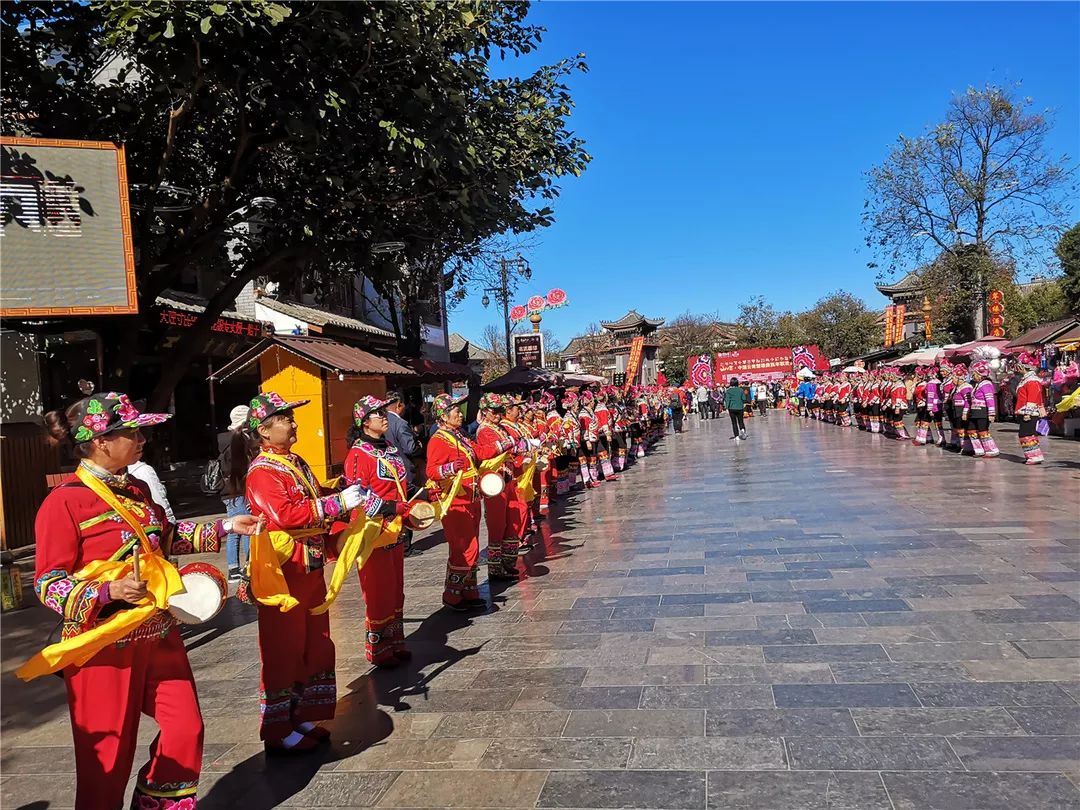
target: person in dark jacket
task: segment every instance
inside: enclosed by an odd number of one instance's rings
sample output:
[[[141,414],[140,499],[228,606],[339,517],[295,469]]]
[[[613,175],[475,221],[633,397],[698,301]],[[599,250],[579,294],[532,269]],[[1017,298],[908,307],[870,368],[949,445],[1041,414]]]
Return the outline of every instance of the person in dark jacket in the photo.
[[[737,441],[746,437],[746,432],[744,422],[744,411],[748,404],[747,397],[737,378],[732,377],[725,393],[724,404],[728,411],[733,430],[733,439]]]
[[[385,400],[387,404],[385,410],[389,426],[385,436],[389,444],[397,448],[399,457],[405,466],[407,488],[410,493],[416,488],[414,457],[419,449],[415,433],[404,417],[405,403],[401,393],[396,391],[388,391]],[[404,544],[404,556],[412,556],[412,529],[404,527],[400,536]]]

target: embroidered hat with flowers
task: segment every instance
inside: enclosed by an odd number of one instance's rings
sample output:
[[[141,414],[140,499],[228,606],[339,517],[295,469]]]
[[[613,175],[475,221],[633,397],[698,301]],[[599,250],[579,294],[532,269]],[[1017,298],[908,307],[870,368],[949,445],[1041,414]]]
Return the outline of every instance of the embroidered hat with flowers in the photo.
[[[145,427],[160,424],[171,418],[172,414],[156,413],[139,413],[126,394],[114,392],[103,392],[86,398],[79,403],[80,407],[75,415],[71,429],[72,438],[75,443],[83,443],[103,435],[126,429]]]
[[[990,377],[991,369],[989,362],[983,360],[975,362],[971,366],[971,371],[978,374],[983,377]]]
[[[389,402],[370,395],[367,395],[354,404],[353,413],[354,422],[357,427],[362,427],[365,420],[373,413],[385,408]]]
[[[439,422],[444,421],[450,411],[457,407],[468,398],[464,396],[456,398],[447,393],[443,393],[436,396],[432,402],[431,407],[431,413],[435,420]]]
[[[260,425],[272,416],[308,404],[311,400],[300,400],[289,402],[285,400],[278,394],[274,392],[268,392],[259,395],[252,399],[249,406],[248,425],[251,430],[255,430]]]
[[[493,393],[487,393],[482,396],[479,403],[479,408],[481,411],[492,410],[503,410],[505,407],[504,399],[499,394]]]

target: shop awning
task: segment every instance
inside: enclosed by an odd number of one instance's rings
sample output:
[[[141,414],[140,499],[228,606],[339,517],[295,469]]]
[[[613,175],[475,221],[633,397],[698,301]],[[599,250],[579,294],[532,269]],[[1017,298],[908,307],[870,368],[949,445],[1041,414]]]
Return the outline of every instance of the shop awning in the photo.
[[[942,354],[953,350],[953,347],[929,347],[912,352],[896,359],[893,363],[898,366],[925,365],[930,365],[936,362]]]
[[[390,376],[415,378],[417,374],[413,370],[397,363],[350,345],[328,338],[309,336],[294,336],[276,335],[263,341],[234,360],[213,373],[209,379],[225,379],[256,362],[261,356],[275,347],[279,347],[299,357],[336,374]]]
[[[408,367],[414,375],[420,377],[421,382],[447,382],[464,381],[475,379],[478,375],[467,365],[424,358],[408,358],[400,361],[402,365]]]
[[[1059,336],[1054,339],[1054,343],[1060,347],[1064,348],[1080,342],[1080,323]]]
[[[945,351],[945,357],[950,359],[969,356],[976,350],[982,347],[993,347],[1000,351],[1005,349],[1009,343],[1008,339],[1003,337],[986,336],[982,338],[950,348]]]
[[[482,386],[482,390],[497,393],[527,391],[559,385],[561,377],[547,370],[521,367],[516,368]]]
[[[1035,347],[1056,341],[1058,337],[1080,325],[1080,321],[1075,316],[1043,324],[1021,335],[1007,344],[1009,348],[1019,348]]]

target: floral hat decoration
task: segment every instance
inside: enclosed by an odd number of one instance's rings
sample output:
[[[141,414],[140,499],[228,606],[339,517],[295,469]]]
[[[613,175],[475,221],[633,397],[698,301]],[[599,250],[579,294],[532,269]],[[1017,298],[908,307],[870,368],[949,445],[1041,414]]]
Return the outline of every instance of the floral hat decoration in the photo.
[[[479,409],[483,411],[490,410],[503,410],[505,407],[504,399],[498,394],[494,393],[487,393],[482,396],[479,403]]]
[[[300,400],[289,402],[285,401],[280,395],[274,392],[268,392],[259,395],[252,399],[249,407],[248,424],[250,429],[254,430],[273,415],[308,404],[311,400]]]
[[[971,366],[971,371],[978,374],[983,377],[989,377],[991,373],[991,367],[988,361],[983,360],[975,362]]]
[[[366,395],[354,404],[353,413],[354,422],[357,427],[362,427],[365,420],[369,416],[374,412],[384,408],[389,404],[389,401],[380,399],[371,395]]]
[[[450,411],[465,401],[466,397],[454,398],[451,394],[443,393],[436,396],[432,402],[431,408],[432,416],[438,421],[444,421]]]
[[[172,414],[160,413],[139,413],[126,394],[114,392],[103,392],[85,398],[75,416],[75,421],[71,431],[74,443],[83,443],[103,435],[125,429],[137,428],[160,424],[171,418]]]

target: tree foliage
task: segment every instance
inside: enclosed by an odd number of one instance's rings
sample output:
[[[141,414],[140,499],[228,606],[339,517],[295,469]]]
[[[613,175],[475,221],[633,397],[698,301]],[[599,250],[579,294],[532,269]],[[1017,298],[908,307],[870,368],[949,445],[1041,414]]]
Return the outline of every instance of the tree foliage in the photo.
[[[787,346],[800,345],[809,342],[807,332],[800,316],[789,311],[777,312],[774,308],[764,297],[759,295],[739,305],[739,313],[735,323],[743,329],[743,338],[739,344],[747,347],[764,346]]]
[[[1063,293],[1069,309],[1074,313],[1080,313],[1080,223],[1078,223],[1063,234],[1055,248],[1055,252],[1059,260],[1061,269],[1064,275],[1062,282]]]
[[[679,385],[686,380],[689,358],[702,354],[711,354],[727,346],[721,345],[716,325],[717,318],[687,311],[665,324],[659,354],[665,376],[672,385]]]
[[[159,407],[206,339],[213,321],[247,282],[257,277],[288,278],[304,272],[326,281],[363,271],[390,298],[404,304],[402,330],[415,338],[420,324],[411,302],[431,300],[449,260],[474,256],[488,238],[504,231],[526,233],[549,225],[560,178],[581,174],[590,158],[567,125],[573,106],[565,79],[586,67],[581,54],[519,77],[493,78],[492,60],[530,54],[540,42],[541,28],[526,23],[527,2],[306,3],[107,0],[96,4],[5,3],[0,11],[4,74],[0,125],[5,133],[124,141],[132,185],[141,316],[94,323],[107,334],[113,383],[122,384],[139,329],[151,327],[154,298],[195,270],[218,279],[205,314],[178,340],[151,402]],[[254,237],[238,227],[259,204],[265,223]],[[372,246],[389,241],[405,242],[404,255],[373,255]]]
[[[820,299],[813,308],[802,315],[800,321],[808,336],[808,342],[818,344],[825,356],[831,358],[848,358],[860,355],[877,345],[880,339],[880,331],[877,323],[878,313],[870,310],[862,300],[845,291],[836,291]]]
[[[1042,256],[1065,220],[1072,171],[1067,156],[1051,157],[1044,142],[1053,125],[1049,111],[1034,112],[1032,99],[1019,97],[1015,89],[988,85],[982,89],[971,88],[952,99],[944,120],[919,137],[901,137],[884,162],[868,171],[868,193],[863,218],[867,246],[881,258],[887,271],[919,264],[942,253],[951,254],[973,245],[989,253],[1016,261],[1025,256]]]

